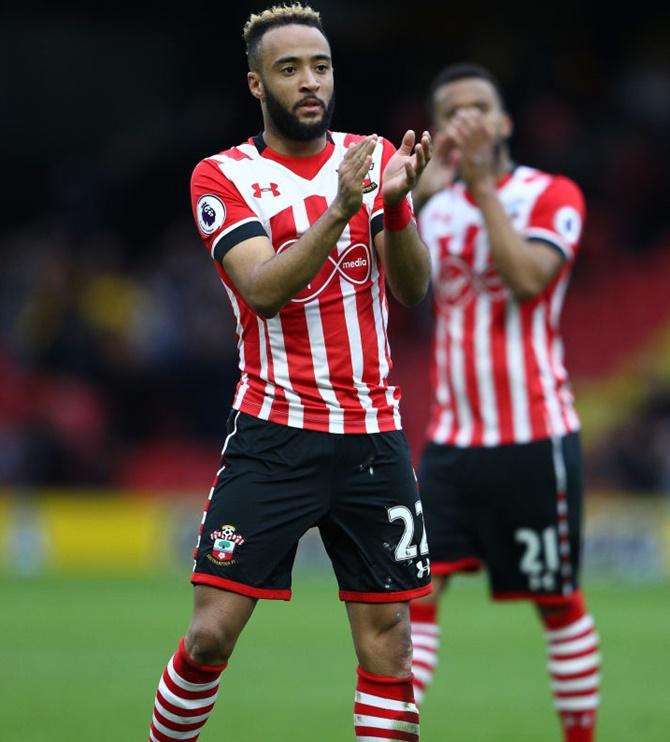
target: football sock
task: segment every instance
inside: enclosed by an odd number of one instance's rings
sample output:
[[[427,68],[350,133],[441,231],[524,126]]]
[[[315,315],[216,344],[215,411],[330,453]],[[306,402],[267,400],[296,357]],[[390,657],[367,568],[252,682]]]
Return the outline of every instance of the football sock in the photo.
[[[422,703],[427,688],[432,681],[434,671],[438,662],[439,640],[439,627],[437,623],[437,603],[428,603],[410,602],[410,608],[411,630],[413,646],[413,659],[412,663],[413,681],[415,699],[417,706]]]
[[[359,666],[354,708],[354,723],[357,742],[376,742],[394,740],[405,742],[419,742],[419,713],[415,704],[411,677],[401,679],[381,676],[365,672]]]
[[[226,666],[207,666],[196,663],[187,655],[182,638],[177,650],[170,660],[161,678],[155,698],[154,712],[150,729],[149,742],[192,742],[198,739],[200,732],[213,708],[218,692],[220,674]]]
[[[549,670],[555,706],[561,719],[565,742],[592,742],[594,736],[600,678],[600,655],[593,617],[586,613],[582,596],[577,592],[574,602],[567,611],[544,617],[549,658]]]

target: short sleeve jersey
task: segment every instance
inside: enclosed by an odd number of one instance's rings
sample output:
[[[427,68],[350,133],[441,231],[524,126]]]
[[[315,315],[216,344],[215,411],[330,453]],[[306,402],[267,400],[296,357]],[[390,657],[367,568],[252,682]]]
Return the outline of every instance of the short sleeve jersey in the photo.
[[[374,247],[374,237],[383,229],[382,172],[395,147],[381,138],[374,151],[372,165],[364,183],[362,208],[348,223],[317,275],[270,320],[257,315],[246,303],[223,267],[222,260],[229,251],[253,237],[268,238],[277,254],[289,249],[321,216],[337,195],[338,167],[350,145],[362,138],[357,135],[331,132],[322,153],[307,158],[290,158],[268,148],[260,135],[226,151],[202,160],[195,168],[191,182],[192,207],[196,224],[225,288],[236,319],[240,373],[233,407],[255,416],[289,426],[340,433],[376,432],[400,429],[399,389],[388,384],[391,358],[387,332],[388,309],[382,265]]]
[[[519,167],[498,183],[498,195],[515,229],[532,244],[538,240],[554,248],[564,260],[558,274],[537,297],[519,302],[496,273],[482,215],[462,182],[433,196],[419,215],[420,232],[431,253],[435,313],[431,375],[433,398],[427,439],[456,446],[491,446],[536,440],[577,430],[579,425],[563,359],[563,345],[559,330],[560,314],[582,231],[585,209],[582,193],[572,180],[527,167]]]

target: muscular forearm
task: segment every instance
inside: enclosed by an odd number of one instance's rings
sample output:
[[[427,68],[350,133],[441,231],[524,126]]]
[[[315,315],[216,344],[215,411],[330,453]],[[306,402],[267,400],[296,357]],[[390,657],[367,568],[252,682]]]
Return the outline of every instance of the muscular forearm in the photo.
[[[427,291],[430,278],[430,258],[427,249],[419,237],[415,224],[412,220],[405,228],[399,231],[384,230],[384,264],[387,280],[394,296],[405,306],[413,306],[423,299]]]
[[[538,255],[534,253],[532,248],[514,228],[499,199],[494,186],[487,186],[473,189],[473,194],[483,216],[489,239],[492,258],[497,272],[518,300],[524,300],[534,297],[544,289],[549,278],[547,267],[543,265]]]
[[[320,270],[347,223],[347,218],[337,206],[332,205],[290,248],[257,265],[250,283],[249,300],[256,312],[267,318],[275,316],[280,309],[312,280]]]

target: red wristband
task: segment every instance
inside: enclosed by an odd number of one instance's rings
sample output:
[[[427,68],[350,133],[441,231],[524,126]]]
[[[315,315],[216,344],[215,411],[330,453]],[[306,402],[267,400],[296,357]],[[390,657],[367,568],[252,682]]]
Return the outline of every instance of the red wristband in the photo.
[[[390,231],[401,231],[408,225],[412,218],[412,210],[406,198],[404,198],[397,204],[392,206],[384,203],[384,229]]]

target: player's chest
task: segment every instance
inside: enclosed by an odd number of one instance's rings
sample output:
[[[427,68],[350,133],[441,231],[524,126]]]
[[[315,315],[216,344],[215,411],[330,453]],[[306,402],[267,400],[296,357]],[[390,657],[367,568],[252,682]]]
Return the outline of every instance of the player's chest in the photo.
[[[317,177],[307,180],[291,173],[280,167],[263,171],[265,179],[250,183],[253,207],[271,240],[275,251],[279,254],[291,249],[297,242],[320,218],[332,203],[337,194],[338,182],[336,164],[326,164]],[[369,289],[377,272],[376,256],[370,235],[370,217],[374,196],[364,194],[363,203],[360,210],[348,223],[331,249],[321,268],[309,285],[293,298],[292,303],[300,305],[317,300],[350,295]]]
[[[468,205],[456,209],[451,204],[451,208],[433,209],[428,216],[428,223],[424,231],[431,256],[434,293],[437,304],[445,312],[467,307],[477,298],[485,298],[495,303],[503,303],[511,297],[509,291],[497,272],[491,251],[489,238],[483,218],[478,210]],[[518,199],[508,199],[502,202],[506,212],[514,228],[521,232],[526,225],[527,217]]]
[[[318,220],[334,201],[338,191],[338,171],[339,159],[331,158],[313,178],[304,177],[279,163],[270,161],[256,162],[235,177],[235,184],[251,209],[262,223],[277,251],[285,242],[303,234]],[[364,193],[361,209],[353,221],[368,224],[375,193]]]
[[[475,206],[462,199],[455,202],[449,201],[436,205],[427,216],[423,231],[424,237],[435,260],[439,261],[457,257],[466,263],[475,266],[490,261],[490,246],[488,234],[482,214]],[[529,206],[524,197],[515,197],[501,198],[501,203],[512,227],[519,232],[523,232],[528,223]]]

